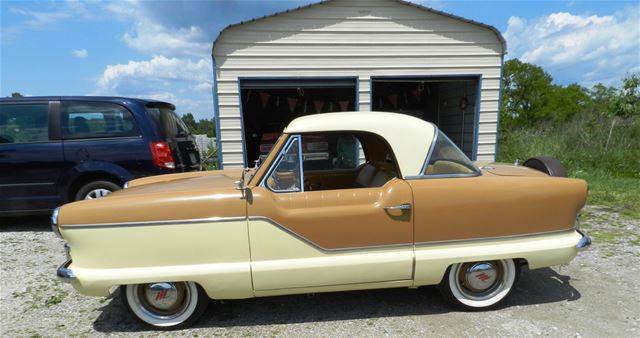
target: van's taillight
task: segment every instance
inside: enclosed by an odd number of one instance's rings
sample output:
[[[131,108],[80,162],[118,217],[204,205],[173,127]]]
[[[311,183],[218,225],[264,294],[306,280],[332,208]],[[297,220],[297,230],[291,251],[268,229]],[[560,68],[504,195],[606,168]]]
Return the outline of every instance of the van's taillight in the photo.
[[[159,167],[173,169],[175,168],[175,164],[174,160],[169,144],[166,142],[150,142],[150,147],[153,158],[154,164]]]

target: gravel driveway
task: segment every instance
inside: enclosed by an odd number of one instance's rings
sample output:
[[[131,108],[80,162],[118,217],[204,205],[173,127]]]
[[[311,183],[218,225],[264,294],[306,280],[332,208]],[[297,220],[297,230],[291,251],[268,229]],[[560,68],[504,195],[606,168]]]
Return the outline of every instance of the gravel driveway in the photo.
[[[523,272],[515,291],[501,309],[476,314],[454,311],[442,301],[436,288],[396,289],[289,296],[219,302],[213,302],[202,320],[193,329],[171,332],[170,336],[262,336],[326,337],[381,336],[495,336],[640,337],[640,221],[623,220],[615,213],[602,208],[588,207],[583,213],[583,226],[595,240],[589,251],[582,252],[570,265]],[[2,275],[0,286],[0,337],[135,336],[160,336],[166,333],[148,330],[129,317],[122,305],[118,291],[108,298],[85,297],[78,294],[69,286],[53,278],[56,266],[64,260],[63,242],[51,232],[46,218],[0,219],[0,251]]]

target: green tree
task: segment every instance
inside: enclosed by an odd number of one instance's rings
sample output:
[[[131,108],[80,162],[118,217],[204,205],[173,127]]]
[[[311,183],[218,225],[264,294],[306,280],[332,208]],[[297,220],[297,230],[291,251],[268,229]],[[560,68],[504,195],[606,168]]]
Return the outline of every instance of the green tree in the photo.
[[[622,87],[618,90],[611,103],[611,108],[609,112],[613,116],[625,118],[640,115],[640,73],[627,75],[624,79]]]
[[[182,120],[192,133],[196,134],[197,124],[194,117],[192,113],[188,113],[181,116],[181,118]]]
[[[11,95],[12,98],[15,98],[24,97],[21,93],[17,92],[13,92]]]
[[[547,99],[545,95],[551,91],[552,85],[552,77],[540,67],[535,65],[523,62],[517,59],[507,60],[504,65],[502,81],[503,81],[501,128],[509,128],[514,125],[521,125],[530,124],[541,119],[540,112],[546,104]]]

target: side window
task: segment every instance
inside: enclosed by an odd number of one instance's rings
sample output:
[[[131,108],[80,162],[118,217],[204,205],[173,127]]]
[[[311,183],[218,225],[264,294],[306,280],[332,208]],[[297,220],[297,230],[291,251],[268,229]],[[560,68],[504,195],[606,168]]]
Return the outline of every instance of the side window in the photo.
[[[473,175],[478,174],[478,170],[468,158],[445,134],[439,131],[428,163],[423,173],[425,175]]]
[[[324,133],[302,134],[302,143],[304,191],[334,190],[343,189],[381,187],[394,177],[398,177],[398,167],[391,149],[386,141],[378,135],[367,133],[341,132],[339,133]]]
[[[133,117],[127,109],[118,105],[106,103],[82,102],[77,102],[66,104],[62,112],[62,136],[66,139],[95,138],[140,136]]]
[[[275,164],[275,169],[271,172],[266,181],[266,186],[273,191],[278,192],[297,192],[302,191],[302,186],[300,158],[300,136],[293,136],[286,146],[284,151],[277,160]]]
[[[41,104],[8,104],[0,105],[0,144],[5,143],[24,143],[43,142],[49,140],[49,130],[48,123],[49,119],[48,112],[48,103]]]
[[[362,152],[362,146],[358,138],[352,134],[342,134],[331,133],[327,134],[318,134],[302,135],[302,145],[303,167],[305,171],[312,170],[329,170],[354,169],[365,162],[364,155]]]

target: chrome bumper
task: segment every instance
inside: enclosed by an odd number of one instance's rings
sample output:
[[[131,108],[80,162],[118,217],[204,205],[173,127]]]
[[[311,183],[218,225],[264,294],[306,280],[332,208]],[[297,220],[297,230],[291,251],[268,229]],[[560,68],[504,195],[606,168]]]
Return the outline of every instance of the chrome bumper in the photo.
[[[580,252],[580,250],[584,250],[591,245],[592,242],[590,237],[582,230],[576,229],[577,232],[582,236],[576,245],[576,247]]]
[[[71,264],[71,260],[68,260],[58,267],[56,274],[57,277],[60,281],[68,283],[73,283],[76,279],[76,277],[72,270],[67,267]]]

